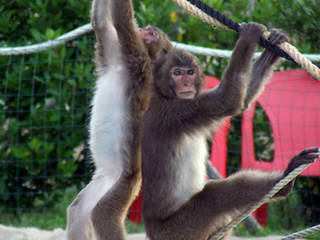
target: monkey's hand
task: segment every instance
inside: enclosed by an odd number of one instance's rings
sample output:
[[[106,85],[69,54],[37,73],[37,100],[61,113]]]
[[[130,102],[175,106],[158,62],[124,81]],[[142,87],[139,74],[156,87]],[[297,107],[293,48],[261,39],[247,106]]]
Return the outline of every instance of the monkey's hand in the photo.
[[[305,149],[292,158],[286,169],[284,173],[284,177],[286,176],[295,169],[300,166],[304,164],[308,164],[313,163],[316,159],[320,157],[320,148],[308,148],[306,149]]]
[[[286,33],[281,29],[272,29],[268,38],[268,40],[271,44],[276,45],[278,45],[284,42],[289,42],[290,40],[290,39]]]
[[[266,27],[260,24],[259,24],[251,22],[249,23],[242,23],[240,27],[240,38],[245,39],[246,39],[251,42],[257,43],[259,40],[262,33],[266,31]]]

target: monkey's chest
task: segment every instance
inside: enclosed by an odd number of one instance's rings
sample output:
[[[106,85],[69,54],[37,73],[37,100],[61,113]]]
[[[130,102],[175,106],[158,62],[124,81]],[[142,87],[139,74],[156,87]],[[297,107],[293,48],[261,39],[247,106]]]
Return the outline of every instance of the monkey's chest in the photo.
[[[194,136],[185,136],[181,143],[181,147],[179,149],[177,153],[177,164],[176,189],[176,197],[178,201],[182,204],[190,198],[194,194],[202,190],[204,186],[206,173],[205,168],[205,161],[207,158],[207,146],[206,142],[205,137],[200,135]]]

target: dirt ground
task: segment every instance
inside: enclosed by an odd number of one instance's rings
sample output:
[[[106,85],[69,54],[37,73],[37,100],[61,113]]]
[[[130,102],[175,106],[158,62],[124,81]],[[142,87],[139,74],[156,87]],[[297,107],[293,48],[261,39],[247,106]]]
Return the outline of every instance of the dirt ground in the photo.
[[[66,240],[65,231],[62,229],[57,229],[50,231],[42,230],[35,228],[30,227],[26,228],[18,228],[6,226],[0,224],[0,240]],[[282,236],[268,236],[270,237],[248,238],[242,238],[234,237],[229,240],[280,240]],[[132,234],[128,236],[128,240],[145,240],[145,234]]]

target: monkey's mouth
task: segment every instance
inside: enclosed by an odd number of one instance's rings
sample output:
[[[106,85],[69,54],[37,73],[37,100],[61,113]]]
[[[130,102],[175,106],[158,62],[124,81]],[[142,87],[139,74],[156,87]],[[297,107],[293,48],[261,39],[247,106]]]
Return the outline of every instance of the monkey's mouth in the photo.
[[[194,98],[195,94],[195,91],[182,91],[184,92],[179,92],[179,97],[185,99],[190,99]]]

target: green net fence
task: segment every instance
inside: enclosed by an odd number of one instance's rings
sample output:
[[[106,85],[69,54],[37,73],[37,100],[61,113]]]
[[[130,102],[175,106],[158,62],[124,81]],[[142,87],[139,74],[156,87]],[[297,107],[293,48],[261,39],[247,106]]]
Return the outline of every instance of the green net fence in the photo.
[[[19,212],[23,211],[49,207],[59,200],[65,189],[73,185],[84,185],[90,177],[92,168],[88,159],[87,140],[87,126],[93,78],[93,66],[92,62],[93,44],[93,36],[89,34],[70,42],[57,48],[29,55],[9,56],[0,56],[0,135],[1,139],[0,148],[1,163],[0,168],[0,201],[1,211]]]

